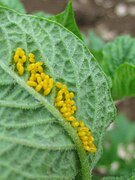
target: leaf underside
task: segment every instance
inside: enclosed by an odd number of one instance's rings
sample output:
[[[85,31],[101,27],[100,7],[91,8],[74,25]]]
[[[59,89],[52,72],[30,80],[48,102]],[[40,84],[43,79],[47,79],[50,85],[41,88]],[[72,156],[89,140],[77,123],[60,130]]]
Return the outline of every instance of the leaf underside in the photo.
[[[1,2],[2,4],[7,6],[12,9],[14,9],[14,10],[22,13],[26,13],[25,9],[23,5],[20,1],[21,0],[0,0],[0,4]]]
[[[44,97],[38,93],[37,93],[25,83],[29,76],[27,70],[22,78],[18,76],[12,61],[13,51],[18,47],[23,48],[27,54],[32,51],[35,55],[37,60],[45,62],[45,72],[51,76],[52,76],[55,81],[60,81],[68,86],[70,91],[74,91],[77,110],[76,117],[81,120],[84,120],[86,124],[90,127],[95,138],[95,142],[98,150],[95,155],[90,155],[90,169],[91,171],[99,159],[101,155],[103,134],[106,127],[114,118],[114,109],[106,79],[100,68],[98,66],[87,49],[78,38],[60,25],[49,20],[25,15],[20,15],[10,10],[0,7],[0,35],[0,178],[13,180],[16,179],[35,179],[60,180],[65,179],[69,180],[74,178],[81,170],[80,168],[81,164],[78,156],[79,152],[74,143],[75,141],[69,132],[74,128],[70,127],[68,132],[63,128],[66,124],[65,122],[61,123],[57,115],[57,110],[54,106],[54,101],[56,93],[55,88],[53,91],[48,97]]]

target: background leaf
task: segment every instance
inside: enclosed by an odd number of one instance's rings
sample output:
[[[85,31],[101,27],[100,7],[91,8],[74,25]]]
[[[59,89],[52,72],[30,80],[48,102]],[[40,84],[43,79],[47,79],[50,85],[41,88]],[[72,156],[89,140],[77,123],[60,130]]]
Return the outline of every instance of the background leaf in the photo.
[[[33,14],[39,17],[49,18],[49,17],[53,15],[46,13],[42,11],[40,11]]]
[[[123,63],[125,64],[120,65],[116,70],[113,77],[113,81],[112,94],[115,100],[116,99],[120,99],[124,97],[133,96],[135,96],[135,66],[131,64],[127,63]]]
[[[103,177],[102,180],[127,180],[127,177]]]
[[[94,54],[96,57],[99,63],[103,69],[107,76],[107,77],[112,79],[112,95],[114,100],[123,98],[129,96],[134,96],[135,94],[135,82],[134,84],[135,78],[135,50],[134,52],[135,46],[135,39],[128,36],[122,36],[117,38],[112,42],[110,42],[105,45],[102,50],[99,51],[99,54]]]
[[[117,37],[113,42],[107,43],[107,44],[103,51],[103,62],[102,66],[105,72],[112,77],[115,71],[121,64],[128,63],[135,65],[135,50],[134,52],[135,46],[135,42],[134,38],[132,38],[128,36],[120,36],[122,37]]]
[[[102,51],[105,45],[105,42],[93,31],[91,31],[88,33],[89,34],[84,36],[86,44],[87,44],[90,50],[94,56],[98,61],[101,61],[102,59]]]
[[[79,173],[85,171],[88,157],[86,155],[81,163],[79,158],[84,152],[81,146],[77,147],[77,142],[80,144],[77,134],[70,124],[65,122],[58,111],[54,106],[54,99],[56,95],[55,88],[49,97],[44,97],[31,88],[25,83],[29,75],[26,70],[24,77],[19,77],[16,72],[12,60],[13,52],[18,46],[23,48],[27,52],[32,52],[36,55],[36,59],[45,63],[45,72],[52,76],[55,81],[60,81],[68,86],[70,91],[72,91],[76,94],[75,99],[77,108],[76,119],[83,119],[94,135],[97,148],[97,153],[94,155],[90,155],[90,170],[92,170],[101,156],[102,148],[102,142],[105,129],[114,118],[114,107],[111,98],[106,78],[96,62],[82,42],[72,33],[56,23],[49,20],[25,15],[21,15],[6,9],[0,8],[0,20],[2,23],[0,26],[0,73],[2,79],[0,83],[0,131],[0,177],[3,179],[15,179],[17,176],[20,179],[49,179],[53,180],[58,179],[73,179]],[[80,166],[85,168],[81,171]],[[89,177],[89,168],[87,174]]]
[[[134,142],[135,138],[135,124],[133,120],[133,122],[128,119],[123,115],[119,114],[116,119],[111,129],[107,131],[105,136],[104,143],[104,151],[103,155],[98,164],[97,167],[100,173],[100,168],[106,167],[105,170],[105,174],[109,174],[115,176],[113,175],[120,176],[125,176],[129,177],[132,173],[134,168],[135,160],[134,155],[135,157],[135,146]],[[113,164],[115,164],[116,169],[113,169]]]

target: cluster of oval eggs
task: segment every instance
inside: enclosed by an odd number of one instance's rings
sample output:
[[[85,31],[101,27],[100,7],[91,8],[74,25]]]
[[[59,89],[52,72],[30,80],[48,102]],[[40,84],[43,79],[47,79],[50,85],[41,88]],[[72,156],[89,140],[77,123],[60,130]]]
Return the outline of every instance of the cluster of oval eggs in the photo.
[[[69,92],[67,86],[59,82],[57,82],[55,87],[59,88],[55,101],[56,108],[57,107],[58,107],[64,118],[69,122],[70,122],[73,127],[77,129],[77,133],[82,143],[83,148],[88,152],[92,153],[96,152],[96,147],[94,144],[94,139],[91,132],[87,126],[85,125],[83,121],[78,121],[75,117],[74,115],[77,109],[75,105],[75,101],[73,100],[74,96],[74,92]],[[28,56],[29,61],[28,70],[30,72],[30,76],[27,82],[27,84],[31,87],[35,88],[36,92],[43,91],[44,96],[47,96],[51,91],[53,87],[54,83],[53,79],[48,75],[44,73],[43,64],[43,62],[36,62],[34,53],[29,53]],[[13,58],[15,63],[16,63],[16,67],[18,71],[19,75],[23,75],[24,71],[24,62],[25,64],[27,58],[23,49],[19,48],[17,48]]]
[[[42,90],[43,90],[43,94],[46,96],[50,93],[53,87],[54,82],[52,78],[50,77],[48,76],[50,75],[45,74],[42,65],[43,67],[43,62],[36,62],[35,57],[33,53],[29,53],[28,58],[29,56],[29,61],[30,63],[28,67],[28,71],[30,72],[30,76],[28,81],[27,82],[28,85],[35,88],[36,91],[38,92]]]
[[[73,126],[78,126],[78,123],[75,123],[75,119],[73,115],[74,114],[76,110],[75,101],[73,100],[74,96],[74,93],[73,92],[69,92],[67,87],[66,85],[62,85],[62,83],[58,82],[56,84],[56,88],[57,86],[60,90],[57,93],[57,95],[55,100],[55,104],[58,108],[59,106],[60,111],[64,117],[65,117],[67,121],[71,122]]]
[[[27,59],[27,58],[23,49],[21,48],[17,48],[14,54],[14,55],[13,59],[16,64],[16,67],[18,71],[18,73],[21,77],[24,73],[24,65]]]
[[[77,128],[77,133],[82,143],[84,149],[89,152],[94,153],[96,152],[96,147],[94,143],[94,139],[92,134],[89,128],[87,127],[86,126],[82,120],[81,122],[80,120],[79,125]]]
[[[63,83],[57,82],[56,85],[57,88],[59,88],[55,101],[55,104],[59,109],[65,119],[69,122],[70,122],[73,127],[76,127],[77,131],[77,133],[82,143],[84,149],[89,152],[93,153],[96,152],[96,146],[94,144],[94,139],[91,132],[90,131],[88,127],[87,128],[83,121],[78,121],[74,116],[74,115],[76,111],[75,101],[73,100],[74,96],[74,94],[73,92],[69,92],[67,86],[62,84]]]

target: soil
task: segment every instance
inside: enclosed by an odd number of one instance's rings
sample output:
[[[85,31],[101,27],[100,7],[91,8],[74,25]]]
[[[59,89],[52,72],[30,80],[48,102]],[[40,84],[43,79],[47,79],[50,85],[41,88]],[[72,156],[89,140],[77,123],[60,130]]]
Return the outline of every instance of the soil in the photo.
[[[128,34],[132,36],[135,36],[135,0],[74,0],[73,3],[73,8],[74,6],[76,20],[80,30],[87,33],[88,31],[92,29],[100,35],[103,39],[107,41],[113,39],[114,39],[115,36],[123,34]],[[21,0],[24,5],[28,13],[31,13],[39,11],[43,11],[50,14],[56,14],[64,10],[65,7],[68,1],[69,0]],[[119,112],[122,112],[126,114],[130,119],[135,120],[135,98],[127,98],[129,99],[123,101],[117,102],[117,108]]]

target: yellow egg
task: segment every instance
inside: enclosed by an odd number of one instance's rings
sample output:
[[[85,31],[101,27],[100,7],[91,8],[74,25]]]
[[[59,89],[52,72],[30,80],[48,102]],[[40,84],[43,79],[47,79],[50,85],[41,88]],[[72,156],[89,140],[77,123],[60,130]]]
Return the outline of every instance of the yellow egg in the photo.
[[[87,134],[84,132],[78,132],[78,136],[85,136]]]
[[[43,81],[43,87],[45,91],[48,87],[48,83],[46,79]]]
[[[34,60],[35,56],[33,53],[29,53],[28,56],[29,58],[33,58]]]
[[[46,76],[45,77],[45,73],[41,73],[41,77],[43,81],[44,80]]]
[[[49,75],[45,75],[45,79],[48,80],[49,79]]]
[[[17,68],[18,71],[22,65],[19,61],[16,66]]]
[[[63,96],[62,95],[58,95],[60,96],[57,96],[55,100],[57,101],[57,102],[62,100]]]
[[[56,103],[56,106],[61,107],[64,103],[64,101],[60,101]]]
[[[37,78],[37,82],[39,83],[43,80],[42,79],[39,75]]]
[[[88,145],[88,141],[82,141],[83,145],[86,146]]]
[[[77,120],[76,119],[74,116],[70,116],[69,118],[68,116],[68,120],[72,122]]]
[[[24,72],[24,66],[23,68],[22,64],[18,70],[20,76],[22,76]]]
[[[43,68],[40,66],[37,67],[38,72],[43,73]]]
[[[67,108],[65,107],[64,107],[59,110],[63,113],[67,112]]]
[[[26,62],[27,59],[25,55],[22,57],[22,61],[25,62]]]
[[[42,84],[38,84],[35,89],[38,93],[42,88]]]
[[[35,63],[36,62],[34,58],[29,58],[30,63]]]
[[[37,85],[37,83],[32,81],[27,81],[27,84],[32,87],[36,87]]]
[[[50,88],[48,88],[44,91],[44,95],[47,96],[50,92],[51,91]]]
[[[74,97],[74,93],[72,92],[70,92],[69,96],[70,94],[70,98],[73,98]]]
[[[74,127],[78,127],[79,126],[79,122],[77,121],[74,122],[74,121],[70,124]]]
[[[14,62],[17,63],[18,61],[19,57],[16,53],[14,56]]]

